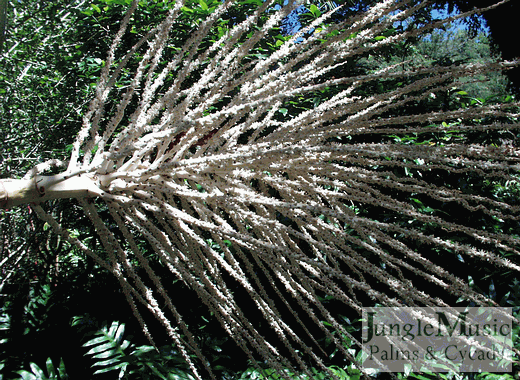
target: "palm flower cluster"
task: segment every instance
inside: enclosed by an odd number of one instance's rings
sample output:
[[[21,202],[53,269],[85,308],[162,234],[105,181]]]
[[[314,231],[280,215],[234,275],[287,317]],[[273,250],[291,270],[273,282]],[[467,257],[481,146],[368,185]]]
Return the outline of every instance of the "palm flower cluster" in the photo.
[[[54,161],[36,166],[19,185],[9,180],[2,181],[5,205],[64,197],[74,197],[95,227],[106,257],[91,249],[52,217],[43,203],[32,206],[39,216],[64,238],[91,257],[117,277],[136,317],[153,343],[140,311],[143,304],[164,326],[199,380],[201,366],[213,375],[175,301],[162,284],[178,279],[194,291],[240,348],[256,363],[263,362],[284,376],[284,367],[310,374],[311,365],[328,372],[318,340],[327,337],[341,354],[355,361],[344,343],[345,336],[357,343],[333,309],[339,304],[357,313],[367,305],[447,306],[460,298],[480,306],[497,304],[472,288],[457,266],[465,264],[501,267],[509,271],[520,271],[515,259],[520,241],[511,226],[518,226],[519,204],[474,191],[463,191],[476,183],[518,183],[520,152],[514,143],[519,129],[517,103],[426,110],[423,106],[436,94],[450,91],[459,81],[514,67],[518,62],[412,67],[405,62],[370,71],[355,70],[358,59],[421,35],[473,12],[385,35],[397,23],[405,23],[428,2],[382,0],[366,12],[332,21],[343,5],[318,15],[268,54],[258,54],[258,47],[300,3],[292,1],[282,7],[272,0],[260,1],[257,9],[220,36],[210,39],[216,24],[238,5],[234,0],[223,0],[197,27],[184,43],[172,50],[170,36],[184,10],[182,0],[174,2],[164,20],[128,51],[118,51],[139,4],[135,0],[128,9],[109,51],[106,62],[65,171],[56,176],[43,176],[47,167],[62,163]],[[170,277],[158,276],[143,253],[144,242],[170,271]],[[505,227],[499,230],[480,228],[478,218],[492,218]],[[502,145],[478,138],[482,135],[514,137]],[[262,328],[250,320],[251,308],[260,316]],[[123,89],[117,86],[122,77],[129,79]],[[415,136],[414,143],[405,143],[404,136]],[[16,186],[34,190],[19,192]],[[455,136],[443,140],[434,136]]]

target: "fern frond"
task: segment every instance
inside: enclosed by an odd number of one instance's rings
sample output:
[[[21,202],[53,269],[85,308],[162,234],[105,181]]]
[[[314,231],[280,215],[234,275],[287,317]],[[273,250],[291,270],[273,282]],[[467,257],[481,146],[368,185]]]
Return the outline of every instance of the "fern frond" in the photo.
[[[94,365],[103,368],[96,370],[94,374],[98,374],[116,370],[120,371],[119,379],[125,373],[128,363],[124,359],[131,350],[131,345],[130,341],[123,339],[125,328],[125,324],[115,321],[109,326],[103,326],[95,335],[96,337],[83,344],[83,347],[91,347],[85,355],[92,355],[92,359],[97,359]]]

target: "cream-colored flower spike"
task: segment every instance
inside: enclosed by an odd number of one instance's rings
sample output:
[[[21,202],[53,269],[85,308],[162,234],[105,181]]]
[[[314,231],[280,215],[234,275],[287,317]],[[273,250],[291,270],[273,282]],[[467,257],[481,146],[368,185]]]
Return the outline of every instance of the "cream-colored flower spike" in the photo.
[[[161,321],[198,379],[215,378],[175,304],[175,295],[168,294],[161,283],[180,279],[194,291],[245,353],[284,374],[283,368],[311,375],[311,365],[329,373],[317,342],[326,336],[341,353],[353,360],[340,337],[350,336],[324,299],[334,299],[355,312],[372,305],[446,305],[460,296],[481,306],[495,303],[472,290],[460,273],[453,273],[449,260],[473,260],[518,271],[520,267],[498,252],[517,257],[520,243],[518,236],[470,227],[472,215],[476,212],[519,223],[519,206],[430,181],[436,176],[460,173],[490,180],[519,181],[520,151],[516,146],[479,145],[468,142],[425,145],[403,145],[385,137],[392,135],[434,133],[457,129],[461,135],[487,131],[519,131],[517,104],[494,105],[428,113],[402,114],[401,108],[421,101],[437,91],[449,89],[462,77],[474,77],[516,66],[516,62],[443,67],[418,67],[409,71],[397,64],[367,75],[349,75],[346,61],[445,24],[448,20],[379,40],[375,38],[398,21],[404,21],[427,3],[383,0],[365,13],[318,30],[336,11],[328,11],[266,58],[254,58],[251,51],[298,5],[292,2],[272,14],[260,29],[256,27],[266,10],[273,9],[275,1],[266,0],[258,10],[210,45],[207,36],[216,22],[234,6],[234,0],[226,0],[200,24],[175,56],[163,59],[171,29],[182,13],[183,1],[175,2],[166,18],[129,52],[117,52],[134,12],[139,12],[136,0],[130,7],[111,46],[103,71],[67,167],[60,175],[44,176],[44,170],[61,162],[47,162],[33,169],[23,180],[1,180],[0,195],[5,208],[34,201],[36,213],[58,233],[117,276],[135,315],[147,330],[136,304],[141,303]],[[75,197],[95,227],[110,261],[101,258],[54,220],[44,209],[45,200]],[[408,200],[413,197],[426,205],[449,203],[468,213],[468,219],[449,220],[438,214],[421,212]],[[109,100],[114,105],[115,83],[138,52],[141,58],[130,83],[108,117],[104,111]],[[327,89],[332,95],[311,109],[285,111],[287,101]],[[268,336],[247,318],[250,314],[235,296],[237,286],[250,296],[251,303],[273,333]],[[158,278],[140,250],[144,239],[171,273],[171,278]],[[361,95],[368,84],[386,80],[401,81],[404,85],[369,95]],[[494,115],[510,122],[475,122]],[[98,211],[101,204],[108,210],[103,220]],[[432,256],[436,250],[444,252],[445,260]],[[446,120],[459,120],[457,126],[442,124]],[[118,225],[117,237],[106,224]],[[132,261],[145,270],[137,273]],[[406,169],[417,174],[404,175]]]

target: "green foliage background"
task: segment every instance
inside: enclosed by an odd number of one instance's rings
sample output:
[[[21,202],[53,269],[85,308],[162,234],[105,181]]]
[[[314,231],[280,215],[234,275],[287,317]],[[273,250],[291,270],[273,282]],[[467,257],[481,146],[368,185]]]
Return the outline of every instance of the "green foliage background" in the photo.
[[[187,367],[168,339],[154,320],[149,323],[159,346],[157,350],[149,346],[122,295],[118,283],[86,257],[51,233],[27,208],[2,211],[0,259],[6,261],[1,278],[10,278],[1,288],[0,328],[0,378],[5,379],[116,379],[192,379]],[[65,1],[42,2],[31,0],[22,0],[11,3],[7,15],[7,33],[0,61],[0,101],[1,177],[19,178],[36,163],[52,158],[65,159],[75,136],[81,125],[81,117],[92,94],[107,51],[127,0]],[[394,45],[352,61],[348,66],[352,73],[368,73],[388,65],[406,61],[408,66],[448,65],[455,62],[486,62],[494,58],[486,35],[480,34],[472,39],[464,30],[436,32],[425,38]],[[169,288],[192,328],[198,329],[198,340],[215,372],[223,379],[279,379],[268,367],[263,374],[252,368],[246,356],[235,348],[217,323],[184,285],[171,281]],[[507,93],[507,79],[497,72],[487,78],[467,82],[442,93],[433,94],[428,100],[401,111],[456,109],[460,107],[476,107],[495,101],[513,102],[514,96]],[[520,308],[520,283],[512,273],[474,266],[453,253],[417,245],[421,253],[428,249],[433,258],[453,260],[455,274],[465,277],[471,267],[470,281],[474,287],[505,306],[513,306],[517,315]],[[469,176],[443,176],[431,171],[429,181],[472,193],[487,194],[496,199],[518,204],[520,183],[493,181],[482,183]],[[206,15],[219,4],[218,0],[188,1],[180,21],[173,31],[169,50],[172,55]],[[59,221],[67,221],[70,231],[95,250],[100,250],[92,227],[78,211],[73,201],[52,204],[54,214]],[[122,50],[129,47],[158,21],[168,5],[167,1],[143,1],[133,29],[123,42]],[[443,134],[400,135],[392,136],[395,142],[403,144],[443,144],[462,139],[456,132],[457,120],[445,120],[454,130]],[[208,36],[207,43],[214,42],[261,1],[247,0],[241,2],[227,18],[219,21]],[[338,89],[329,89],[308,96],[295,97],[280,109],[279,119],[289,118],[293,110],[314,107]],[[422,213],[449,216],[455,221],[460,217],[450,204],[426,204],[417,196],[406,200]],[[273,31],[256,49],[251,59],[261,59],[282,45],[288,37],[281,28]],[[342,379],[359,379],[359,370],[330,350],[330,368]],[[483,214],[475,216],[474,223],[480,227],[518,235],[518,224],[496,220]],[[473,136],[474,141],[498,145],[517,141],[519,137],[486,132]],[[360,96],[404,85],[398,82],[382,81],[363,89]],[[317,4],[300,13],[299,20],[304,23],[318,18],[325,4]],[[356,213],[384,220],[386,216],[376,208],[361,208],[353,202]],[[359,322],[346,311],[341,317],[353,332],[359,329]],[[405,168],[395,175],[411,177],[421,175],[419,170]],[[400,378],[430,379],[430,375],[404,374]],[[482,374],[471,378],[481,380],[492,380],[492,375]],[[129,76],[117,83],[122,91]],[[398,30],[388,30],[380,39],[390,36]],[[155,261],[155,273],[161,273],[160,264]],[[317,370],[314,379],[321,379],[325,376]],[[153,252],[148,252],[149,259],[154,263]],[[392,223],[410,223],[404,219]],[[325,350],[330,342],[322,341]],[[367,141],[376,137],[362,136]],[[474,120],[485,124],[490,120]]]

